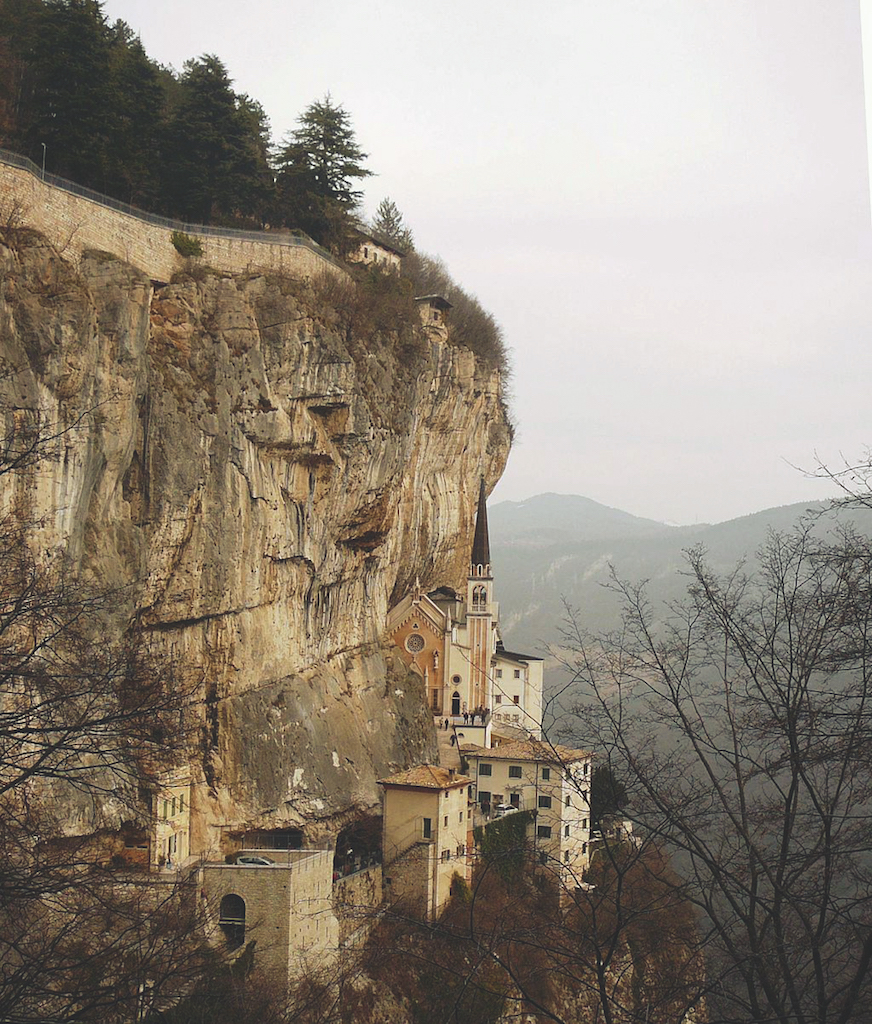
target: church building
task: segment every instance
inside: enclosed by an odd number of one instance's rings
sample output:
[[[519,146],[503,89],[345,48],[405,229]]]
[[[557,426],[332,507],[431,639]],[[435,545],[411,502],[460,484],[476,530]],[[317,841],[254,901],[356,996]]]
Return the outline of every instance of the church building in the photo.
[[[541,737],[543,659],[505,650],[500,637],[498,604],[494,598],[494,579],[491,566],[485,486],[482,478],[466,591],[464,596],[445,586],[426,594],[418,585],[388,615],[388,632],[406,663],[424,678],[430,708],[436,718],[451,717],[456,725],[470,726],[482,731],[476,740],[489,748],[492,728],[510,738]]]

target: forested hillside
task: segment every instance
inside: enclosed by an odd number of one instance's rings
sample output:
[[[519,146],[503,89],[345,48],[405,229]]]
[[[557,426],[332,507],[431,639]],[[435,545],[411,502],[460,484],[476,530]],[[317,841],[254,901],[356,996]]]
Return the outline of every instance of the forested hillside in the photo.
[[[565,614],[564,601],[577,610],[586,628],[597,631],[614,629],[620,624],[621,596],[609,586],[612,566],[619,577],[633,583],[649,580],[647,591],[656,618],[664,616],[669,604],[683,597],[687,582],[687,550],[701,545],[714,569],[727,573],[743,560],[750,568],[771,531],[789,532],[802,518],[822,512],[822,504],[813,502],[777,507],[718,524],[675,526],[640,518],[580,496],[545,494],[520,502],[497,502],[490,511],[494,568],[497,575],[504,633],[514,646],[534,652],[557,642]],[[868,533],[870,511],[859,507],[820,519],[816,528],[819,533],[831,532],[847,522],[855,522],[860,529]]]

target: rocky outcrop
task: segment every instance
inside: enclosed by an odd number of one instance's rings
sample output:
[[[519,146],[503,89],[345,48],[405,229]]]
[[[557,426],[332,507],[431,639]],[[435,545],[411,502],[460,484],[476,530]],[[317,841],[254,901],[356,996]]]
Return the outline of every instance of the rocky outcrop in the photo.
[[[17,231],[0,244],[0,340],[2,411],[8,426],[18,417],[61,427],[49,460],[3,479],[2,501],[27,507],[35,522],[34,543],[44,551],[62,548],[80,571],[119,591],[112,629],[136,621],[198,695],[189,755],[194,773],[195,851],[214,849],[215,825],[304,825],[310,836],[377,798],[376,778],[434,754],[435,736],[419,682],[393,655],[382,633],[388,606],[414,582],[459,585],[465,577],[479,477],[495,482],[508,452],[509,436],[498,373],[451,344],[434,344],[414,329],[361,334],[309,283],[254,275],[231,277],[205,272],[156,289],[138,270],[104,253],[88,254],[74,267],[37,235]]]

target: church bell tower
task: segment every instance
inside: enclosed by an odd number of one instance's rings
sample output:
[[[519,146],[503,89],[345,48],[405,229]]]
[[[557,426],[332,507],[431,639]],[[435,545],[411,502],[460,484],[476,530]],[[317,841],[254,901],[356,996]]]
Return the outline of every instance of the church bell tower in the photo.
[[[472,709],[491,706],[490,670],[493,651],[493,580],[490,559],[485,483],[483,476],[481,480],[467,591],[467,620],[471,662],[469,691]]]

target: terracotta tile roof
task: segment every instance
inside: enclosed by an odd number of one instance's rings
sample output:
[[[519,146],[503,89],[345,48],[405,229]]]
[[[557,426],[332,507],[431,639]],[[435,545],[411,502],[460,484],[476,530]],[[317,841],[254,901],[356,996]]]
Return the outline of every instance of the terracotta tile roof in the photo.
[[[461,745],[461,753],[490,760],[533,761],[555,764],[566,764],[587,759],[594,756],[588,751],[574,749],[558,744],[552,744],[532,739],[505,743],[497,747],[487,748],[471,744]]]
[[[460,785],[468,785],[472,783],[472,779],[454,772],[453,774],[447,769],[439,766],[429,765],[419,765],[405,771],[378,781],[383,785],[407,786],[417,788],[444,789]]]

